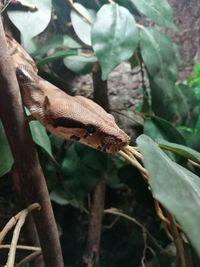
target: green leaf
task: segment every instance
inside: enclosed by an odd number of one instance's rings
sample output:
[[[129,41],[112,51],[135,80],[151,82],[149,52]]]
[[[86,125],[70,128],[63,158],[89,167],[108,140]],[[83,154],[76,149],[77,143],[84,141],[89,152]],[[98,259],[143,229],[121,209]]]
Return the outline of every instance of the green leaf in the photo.
[[[162,26],[174,29],[176,29],[176,27],[173,21],[173,14],[172,9],[168,3],[167,0],[158,0],[160,1],[154,0],[129,0],[138,10],[140,12],[151,19],[153,21],[159,25]]]
[[[179,155],[198,163],[199,165],[200,161],[200,153],[193,149],[186,146],[181,145],[174,143],[168,142],[164,140],[160,140],[162,141],[158,141],[159,145],[162,149],[167,150],[173,152],[174,152]]]
[[[61,193],[55,190],[53,190],[50,194],[50,196],[51,200],[60,205],[66,205],[70,204],[70,201],[65,198],[67,197],[63,197],[62,194],[59,194]]]
[[[65,66],[72,71],[78,74],[85,74],[91,72],[91,70],[94,64],[97,60],[98,59],[94,56],[83,56],[79,55],[77,56],[73,56],[65,57],[63,60]]]
[[[85,7],[78,3],[73,3],[74,9],[71,10],[71,15],[70,13],[72,23],[74,30],[81,41],[90,46],[91,46],[91,28],[96,16],[96,12],[93,10],[86,9]]]
[[[36,6],[38,10],[34,12],[30,12],[22,10],[16,10],[8,11],[8,15],[10,19],[13,23],[19,30],[26,40],[31,38],[37,35],[43,31],[47,26],[50,21],[51,17],[51,13],[52,5],[51,0],[42,0],[44,1],[38,0],[32,0],[32,4]]]
[[[179,127],[179,131],[181,131],[181,133],[184,137],[187,142],[187,146],[188,146],[198,151],[200,151],[200,135],[198,134],[193,132],[193,130],[189,128]]]
[[[177,49],[173,43],[172,43],[171,39],[164,34],[159,32],[153,28],[141,27],[140,34],[140,44],[141,54],[146,67],[150,75],[154,77],[162,79],[176,81],[178,68],[179,64],[179,58]]]
[[[70,205],[76,208],[82,209],[84,206],[84,202],[83,197],[79,195],[78,197],[69,191],[67,182],[61,185],[63,186],[58,186],[53,190],[51,191],[50,196],[51,200],[60,205]]]
[[[68,149],[66,153],[65,157],[62,163],[62,171],[65,177],[64,185],[66,193],[64,194],[67,199],[76,199],[79,203],[83,203],[84,199],[89,192],[94,188],[97,179],[101,178],[112,167],[108,163],[108,155],[99,151],[93,149],[89,147],[82,145],[79,143],[73,143]]]
[[[180,102],[179,100],[181,99],[174,99],[177,103],[178,109],[177,107],[177,112],[182,119],[182,120],[181,124],[188,127],[193,128],[195,128],[196,125],[198,120],[199,114],[199,108],[198,97],[195,92],[194,90],[193,90],[189,87],[183,84],[179,84],[174,88],[178,89],[182,97],[182,101]]]
[[[156,141],[160,139],[164,139],[168,141],[185,145],[185,141],[183,135],[169,122],[161,118],[154,116],[150,117],[152,118],[147,118],[145,119],[144,128],[144,133],[146,134]]]
[[[36,43],[34,39],[30,39],[29,37],[21,35],[21,44],[28,53],[31,54],[37,49],[37,47]]]
[[[193,87],[193,91],[199,102],[200,104],[200,83],[199,81],[199,86],[198,86],[194,88]]]
[[[158,72],[160,72],[163,61],[162,58],[162,54],[161,56],[159,45],[154,37],[152,33],[152,29],[142,27],[140,31],[140,47],[141,55],[145,64],[146,67],[151,76],[155,76]]]
[[[89,148],[78,143],[73,143],[69,148],[62,163],[62,170],[65,177],[65,189],[71,193],[66,192],[66,197],[69,196],[71,200],[71,195],[73,195],[73,198],[76,198],[78,202],[82,203],[83,200],[87,194],[91,191],[95,184],[98,176],[101,175],[97,163],[101,164],[101,161],[98,161],[99,159],[94,149]],[[93,164],[90,163],[93,162]]]
[[[129,11],[125,8],[116,4],[107,4],[102,6],[100,10],[98,11],[97,16],[92,28],[92,45],[101,66],[102,70],[102,79],[105,80],[107,79],[108,75],[114,67],[115,67],[120,63],[130,58],[133,54],[137,46],[138,42],[138,34],[134,18]]]
[[[148,71],[150,82],[151,93],[152,99],[152,108],[156,115],[164,118],[175,123],[182,121],[182,115],[180,111],[180,106],[182,111],[188,113],[188,110],[185,111],[184,101],[184,97],[179,87],[175,87],[175,84],[177,77],[179,62],[179,58],[178,53],[176,48],[171,41],[167,36],[155,30],[156,29],[142,27],[140,33],[140,41],[141,55],[143,59],[145,65]]]
[[[198,111],[194,104],[193,107],[191,101],[194,96],[194,94],[188,92],[181,86],[176,86],[175,83],[168,79],[167,80],[160,78],[162,79],[150,79],[151,94],[152,108],[154,112],[157,116],[161,117],[171,122],[176,125],[182,125],[180,124],[191,125],[195,125],[197,117],[197,113]]]
[[[12,167],[14,161],[13,158],[7,138],[2,124],[0,120],[0,177],[1,177],[10,171]]]
[[[149,181],[152,189],[153,195],[160,203],[172,213],[180,224],[183,230],[200,256],[199,222],[200,220],[200,212],[198,212],[200,209],[200,178],[188,170],[182,167],[174,162],[159,148],[157,144],[153,142],[150,138],[144,135],[142,135],[137,139],[137,143],[143,156],[144,164],[148,172],[150,178]]]
[[[200,76],[200,63],[196,63],[194,67],[194,70],[196,74]]]
[[[38,121],[31,121],[29,125],[30,125],[31,132],[33,139],[36,144],[42,148],[53,158],[51,147],[51,144],[45,128],[45,127],[41,125]]]

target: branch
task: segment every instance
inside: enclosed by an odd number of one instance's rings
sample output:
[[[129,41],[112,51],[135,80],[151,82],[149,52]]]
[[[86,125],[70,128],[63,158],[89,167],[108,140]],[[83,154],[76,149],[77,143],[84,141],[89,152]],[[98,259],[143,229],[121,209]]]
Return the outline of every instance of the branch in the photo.
[[[104,205],[105,199],[106,183],[104,177],[99,177],[94,190],[93,195],[93,199],[90,212],[89,225],[87,247],[84,257],[84,261],[88,267],[91,266],[96,267],[100,266],[99,260],[100,248],[100,244],[102,228],[102,224]],[[100,105],[106,110],[110,109],[109,108],[108,94],[107,81],[102,81],[101,76],[101,69],[98,63],[94,65],[92,74],[93,76],[94,98],[94,101]]]
[[[101,68],[99,64],[100,63],[96,63],[93,68],[92,73],[93,80],[94,94],[94,101],[104,108],[107,112],[109,109],[108,90],[107,85],[107,81],[102,81],[101,76]]]
[[[87,249],[84,256],[84,261],[87,265],[89,267],[89,266],[96,267],[100,266],[99,260],[100,248],[101,233],[102,225],[102,221],[104,210],[105,190],[106,184],[105,179],[101,178],[97,181],[93,194],[92,204],[91,206],[89,224],[88,238],[87,245]]]
[[[2,242],[7,233],[12,229],[23,214],[25,212],[29,212],[33,210],[34,209],[40,209],[40,205],[36,203],[29,206],[29,207],[21,211],[9,220],[8,222],[0,233],[0,246]]]
[[[17,171],[19,179],[19,186],[21,190],[24,201],[24,205],[28,206],[32,203],[39,203],[41,207],[41,211],[33,213],[34,219],[39,236],[45,263],[46,266],[51,267],[63,267],[64,265],[59,240],[58,233],[47,188],[45,181],[39,162],[38,156],[30,134],[30,130],[24,116],[23,108],[19,88],[10,56],[7,49],[6,41],[1,19],[0,20],[0,82],[1,86],[0,95],[0,115],[11,149],[14,158],[15,166],[15,170]]]

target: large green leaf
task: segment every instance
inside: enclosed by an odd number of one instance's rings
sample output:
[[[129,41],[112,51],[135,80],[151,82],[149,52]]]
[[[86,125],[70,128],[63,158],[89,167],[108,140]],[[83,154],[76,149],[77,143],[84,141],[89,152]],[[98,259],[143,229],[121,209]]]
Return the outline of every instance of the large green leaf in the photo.
[[[90,9],[86,9],[85,7],[78,3],[74,3],[74,9],[71,10],[71,19],[74,30],[81,41],[90,46],[91,46],[91,28],[96,16],[96,12],[95,11]]]
[[[147,69],[151,76],[155,76],[158,72],[160,72],[162,64],[163,64],[162,55],[161,56],[159,45],[155,39],[152,33],[152,29],[142,27],[140,31],[140,49],[143,60]]]
[[[97,16],[92,28],[92,45],[100,64],[102,68],[102,79],[105,80],[107,79],[108,75],[113,68],[123,61],[129,59],[133,54],[137,46],[138,42],[138,34],[134,18],[129,11],[125,8],[116,4],[107,4],[102,6],[100,10],[98,11]]]
[[[183,101],[179,102],[180,99],[174,99],[174,101],[176,101],[178,105],[178,109],[177,112],[182,119],[181,125],[192,128],[195,128],[198,121],[199,113],[199,109],[198,98],[194,91],[189,87],[183,84],[180,84],[175,87],[180,93]]]
[[[33,139],[36,144],[42,148],[53,158],[51,147],[51,144],[45,128],[37,121],[31,121],[29,125],[30,125],[31,132]]]
[[[88,56],[79,55],[75,56],[69,56],[64,58],[63,61],[65,66],[72,71],[78,74],[85,74],[91,72],[92,68],[94,64],[97,60],[98,59],[94,56],[92,55]]]
[[[52,5],[51,0],[31,0],[32,4],[36,6],[38,10],[34,12],[30,12],[22,10],[12,10],[8,11],[8,15],[10,19],[13,23],[19,30],[25,39],[30,39],[35,36],[42,32],[47,26],[51,18],[51,13]]]
[[[1,177],[11,170],[13,163],[13,158],[7,138],[5,134],[5,132],[2,124],[0,120],[0,177]]]
[[[144,135],[142,135],[137,139],[137,143],[143,156],[144,164],[148,172],[150,179],[149,181],[151,186],[154,197],[166,208],[173,214],[180,224],[183,230],[186,234],[190,240],[194,247],[200,256],[199,222],[200,220],[200,212],[198,212],[200,209],[200,178],[188,170],[182,167],[174,162],[159,148],[157,144],[152,141],[152,139]]]
[[[173,14],[172,9],[168,3],[167,0],[138,0],[129,0],[138,10],[140,12],[151,19],[153,21],[159,25],[162,26],[171,28],[176,29],[176,27],[173,21]]]
[[[188,115],[188,106],[185,106],[186,101],[179,87],[175,87],[175,84],[177,77],[179,62],[179,58],[177,50],[170,39],[165,35],[159,32],[152,28],[148,28],[142,27],[140,31],[140,41],[141,55],[143,59],[145,65],[148,71],[150,82],[151,93],[152,99],[152,108],[156,115],[164,118],[170,121],[177,123],[182,121],[182,116],[184,117],[187,112]],[[178,111],[183,111],[183,115],[181,112]]]
[[[154,116],[150,117],[152,118],[147,118],[145,119],[144,128],[144,133],[149,136],[153,139],[157,141],[157,140],[162,139],[167,140],[167,141],[181,144],[185,145],[185,141],[183,135],[169,122],[161,118]]]
[[[114,186],[119,183],[116,168],[114,163],[109,155],[93,149],[76,142],[69,147],[67,151],[64,159],[61,165],[62,171],[65,178],[62,188],[58,186],[52,193],[52,199],[58,203],[66,204],[70,204],[74,206],[80,205],[81,207],[84,203],[84,200],[87,195],[94,187],[96,183],[96,180],[102,178],[102,177],[106,178],[107,182],[110,186]],[[60,197],[59,199],[58,194]]]
[[[9,172],[13,164],[13,158],[5,133],[4,129],[1,122],[0,123],[0,177]],[[30,127],[32,136],[35,143],[47,152],[50,157],[53,158],[50,141],[45,129],[38,121],[31,121],[30,123]]]
[[[104,161],[105,156],[97,151],[88,147],[82,145],[78,143],[73,143],[69,148],[62,163],[62,170],[65,177],[63,197],[65,196],[66,199],[72,201],[72,206],[75,198],[82,206],[83,201],[85,197],[92,189],[95,185],[96,179],[102,175],[103,169],[102,165]]]
[[[157,116],[161,117],[171,122],[176,125],[193,125],[196,118],[195,111],[195,106],[192,106],[189,98],[189,94],[185,94],[181,87],[176,85],[172,80],[166,79],[161,78],[155,79],[150,79],[151,94],[152,108],[154,112]]]
[[[156,77],[158,79],[162,79],[176,81],[178,68],[179,64],[179,59],[178,52],[176,46],[172,43],[171,39],[164,34],[159,32],[153,28],[141,27],[140,32],[140,44],[141,54],[146,67],[149,73],[152,77]]]

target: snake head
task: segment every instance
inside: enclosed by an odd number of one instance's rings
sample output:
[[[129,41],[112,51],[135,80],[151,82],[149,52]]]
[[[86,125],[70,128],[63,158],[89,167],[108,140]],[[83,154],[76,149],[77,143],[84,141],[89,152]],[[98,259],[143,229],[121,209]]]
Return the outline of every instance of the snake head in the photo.
[[[65,99],[57,99],[57,101],[55,96],[52,103],[48,97],[45,98],[45,106],[46,114],[49,114],[49,122],[47,125],[47,129],[54,134],[61,137],[65,139],[71,139],[92,147],[98,150],[108,153],[115,153],[128,144],[130,140],[129,136],[123,131],[118,127],[113,116],[107,112],[97,104],[91,100],[81,96],[74,96],[76,97],[71,97],[71,101],[65,101]]]

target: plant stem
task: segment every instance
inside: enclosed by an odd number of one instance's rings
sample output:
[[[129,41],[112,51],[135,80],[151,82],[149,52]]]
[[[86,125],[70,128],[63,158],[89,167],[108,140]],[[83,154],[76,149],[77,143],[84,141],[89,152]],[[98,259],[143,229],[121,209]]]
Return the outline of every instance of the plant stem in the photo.
[[[107,112],[109,109],[108,90],[107,85],[107,81],[102,81],[101,76],[101,69],[99,64],[97,63],[96,63],[93,68],[92,76],[93,78],[94,97],[94,101],[104,108]]]
[[[87,267],[99,267],[100,265],[99,261],[100,247],[101,234],[102,224],[102,220],[104,212],[104,208],[105,192],[106,184],[104,179],[100,178],[97,182],[94,190],[91,208],[90,213],[89,225],[88,238],[87,249],[84,256],[84,261],[87,265]]]
[[[101,234],[103,214],[104,208],[105,197],[106,183],[104,178],[100,177],[96,184],[93,194],[93,200],[91,206],[89,223],[88,240],[87,249],[83,260],[87,263],[87,267],[99,267],[100,265],[99,261],[100,247]],[[102,81],[101,76],[101,69],[98,63],[93,66],[93,77],[94,97],[94,101],[101,105],[105,110],[109,110],[109,105],[107,87],[107,81]]]

